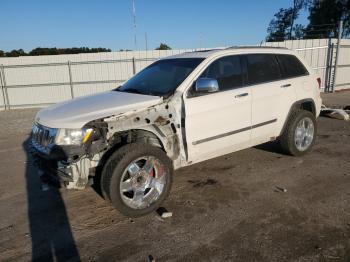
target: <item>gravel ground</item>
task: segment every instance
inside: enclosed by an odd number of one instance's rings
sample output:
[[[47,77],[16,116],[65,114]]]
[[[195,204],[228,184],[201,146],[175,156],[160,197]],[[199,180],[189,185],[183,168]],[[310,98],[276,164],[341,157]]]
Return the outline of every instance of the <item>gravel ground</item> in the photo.
[[[53,188],[43,192],[37,173],[23,147],[29,133],[35,109],[0,112],[0,202],[0,261],[26,261],[31,260],[54,261],[150,261],[150,255],[157,261],[344,261],[350,260],[350,122],[321,117],[318,121],[319,131],[313,152],[299,159],[281,154],[275,144],[271,143],[227,155],[175,171],[174,183],[170,196],[163,205],[174,214],[171,218],[161,219],[156,213],[136,219],[129,219],[121,215],[108,204],[91,188],[81,191],[58,190]],[[350,105],[350,91],[324,96],[325,104]]]

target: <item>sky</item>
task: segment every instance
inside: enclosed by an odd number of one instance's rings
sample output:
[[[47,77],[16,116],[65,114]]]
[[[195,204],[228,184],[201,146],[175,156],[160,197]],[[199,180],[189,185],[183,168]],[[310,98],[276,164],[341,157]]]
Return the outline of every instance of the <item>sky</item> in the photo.
[[[105,47],[116,51],[120,49],[146,50],[145,34],[147,34],[148,49],[154,49],[162,42],[167,44],[174,49],[187,48],[215,47],[222,46],[256,44],[265,39],[268,25],[274,14],[281,8],[286,8],[292,6],[292,0],[171,0],[135,0],[136,20],[136,30],[134,30],[132,0],[0,0],[0,50],[8,51],[21,48],[28,52],[35,47],[55,47],[59,48],[80,47]],[[305,12],[299,17],[299,22],[304,23],[308,20]],[[135,47],[134,38],[136,32],[137,45]]]

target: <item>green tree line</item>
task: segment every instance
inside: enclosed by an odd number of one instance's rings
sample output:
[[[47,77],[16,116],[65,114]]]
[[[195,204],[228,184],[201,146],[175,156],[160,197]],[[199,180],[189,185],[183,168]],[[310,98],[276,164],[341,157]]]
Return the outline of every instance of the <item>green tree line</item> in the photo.
[[[100,48],[77,47],[69,48],[43,48],[39,47],[34,49],[27,53],[22,49],[14,50],[7,52],[0,50],[0,57],[10,57],[27,56],[31,56],[50,55],[71,54],[88,53],[107,52],[111,52],[111,49],[98,47]]]
[[[0,57],[9,57],[30,56],[51,55],[69,54],[90,53],[107,52],[111,52],[111,49],[107,48],[100,48],[102,47],[96,48],[81,47],[65,48],[45,48],[39,47],[34,49],[27,53],[22,49],[13,50],[9,52],[5,52],[2,50],[0,50]],[[168,44],[162,43],[161,42],[160,46],[155,49],[156,50],[169,50],[172,48],[167,45]],[[121,49],[118,51],[131,51],[133,50],[125,49]]]
[[[293,0],[293,6],[286,8],[280,8],[278,12],[275,14],[268,27],[266,41],[280,41],[296,39],[324,38],[337,37],[339,28],[338,29],[338,24],[341,19],[343,22],[343,28],[342,37],[350,37],[350,0]],[[295,24],[301,10],[308,10],[308,25]]]

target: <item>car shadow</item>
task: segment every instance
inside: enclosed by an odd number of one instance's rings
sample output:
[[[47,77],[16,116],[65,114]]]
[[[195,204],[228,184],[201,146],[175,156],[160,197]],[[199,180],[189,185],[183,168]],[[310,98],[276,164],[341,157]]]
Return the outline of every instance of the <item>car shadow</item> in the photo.
[[[28,205],[28,214],[31,242],[32,240],[32,261],[80,261],[80,258],[72,232],[64,202],[60,192],[59,187],[52,185],[45,190],[39,176],[37,168],[33,164],[33,159],[29,151],[29,138],[22,145],[27,157],[25,173]]]
[[[272,141],[270,142],[269,142],[255,146],[254,147],[254,148],[265,151],[269,152],[274,153],[285,155],[285,151],[284,153],[278,141]]]

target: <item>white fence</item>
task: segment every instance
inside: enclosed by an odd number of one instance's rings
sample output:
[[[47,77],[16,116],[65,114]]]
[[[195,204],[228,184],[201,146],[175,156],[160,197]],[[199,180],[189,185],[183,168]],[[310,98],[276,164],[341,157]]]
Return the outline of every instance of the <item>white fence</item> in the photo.
[[[182,49],[184,50],[148,51],[137,51],[66,55],[44,56],[33,56],[13,58],[0,58],[0,109],[10,108],[44,106],[76,97],[112,89],[129,78],[135,73],[159,58],[184,52],[195,51],[191,49]],[[326,84],[333,85],[332,79],[334,71],[335,44],[337,40],[318,39],[316,40],[299,40],[262,44],[272,46],[282,46],[297,50],[312,66],[322,77],[324,88]],[[336,90],[350,88],[350,40],[342,40],[337,77],[334,86]]]
[[[123,52],[98,53],[70,55],[40,56],[29,56],[13,58],[0,58],[0,75],[1,83],[0,107],[4,108],[6,103],[8,108],[43,106],[76,97],[90,94],[107,90],[114,88],[140,70],[161,57],[178,54],[183,52],[194,51],[190,49],[188,50],[175,50]]]

